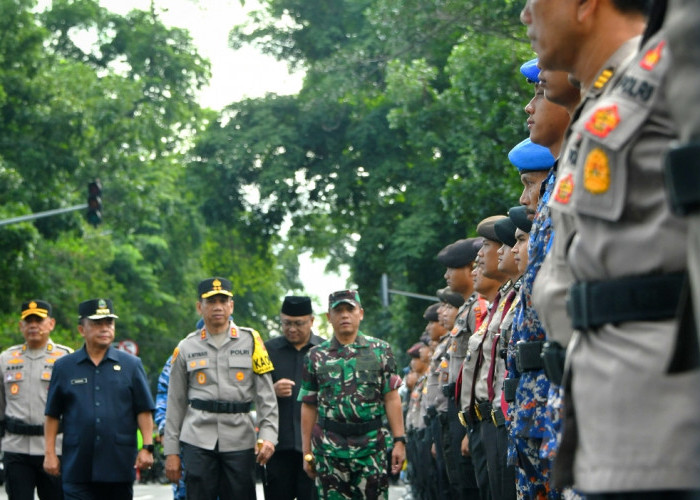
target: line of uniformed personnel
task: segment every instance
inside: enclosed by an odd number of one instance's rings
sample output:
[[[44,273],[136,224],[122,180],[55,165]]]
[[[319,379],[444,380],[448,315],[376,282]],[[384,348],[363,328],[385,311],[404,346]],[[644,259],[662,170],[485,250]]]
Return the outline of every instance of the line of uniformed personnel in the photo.
[[[688,287],[687,268],[697,274],[697,215],[685,220],[678,215],[697,214],[699,186],[697,151],[700,122],[694,102],[677,100],[668,88],[676,89],[683,96],[698,95],[698,28],[689,24],[700,17],[698,2],[626,0],[526,0],[521,17],[538,58],[521,65],[521,72],[534,87],[534,96],[525,108],[530,136],[512,149],[507,157],[517,169],[524,188],[517,207],[483,220],[472,230],[478,236],[448,244],[436,257],[446,269],[447,289],[437,291],[441,302],[425,311],[428,335],[407,351],[412,358],[407,401],[408,469],[414,498],[544,499],[549,498],[633,499],[700,498],[700,367],[694,315],[698,316],[697,295],[682,292]],[[668,6],[668,23],[683,34],[669,31],[663,21]],[[459,307],[454,322],[449,312]]]

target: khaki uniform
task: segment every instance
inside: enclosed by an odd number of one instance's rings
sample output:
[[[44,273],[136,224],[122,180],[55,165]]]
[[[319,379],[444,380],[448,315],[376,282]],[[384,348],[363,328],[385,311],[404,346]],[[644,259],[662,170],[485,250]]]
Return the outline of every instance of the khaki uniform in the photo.
[[[195,331],[182,340],[174,352],[168,394],[164,440],[164,455],[179,454],[181,441],[206,450],[213,450],[217,445],[220,452],[240,451],[255,448],[257,437],[277,444],[278,428],[278,409],[271,374],[254,359],[255,354],[266,353],[258,333],[251,329],[238,326],[231,322],[229,336],[218,349],[210,335],[203,329]],[[256,437],[255,424],[250,413],[217,413],[193,408],[187,403],[192,400],[244,403],[254,402],[259,430]]]
[[[447,350],[450,345],[450,336],[445,334],[436,347],[432,356],[429,368],[428,377],[426,383],[427,392],[424,398],[427,407],[434,407],[437,413],[443,413],[447,411],[447,398],[442,391],[442,385],[447,384],[449,379],[449,362],[446,357]]]
[[[0,354],[0,372],[4,378],[0,389],[2,393],[0,399],[0,413],[6,426],[8,418],[26,425],[43,427],[48,387],[55,361],[64,355],[73,352],[71,348],[55,343],[50,339],[44,348],[35,350],[29,349],[26,344],[14,345]],[[44,456],[44,435],[23,435],[6,430],[2,443],[2,451]],[[62,434],[58,434],[56,441],[56,453],[60,456],[62,447]]]
[[[685,222],[671,214],[663,183],[663,156],[676,133],[668,112],[667,95],[664,82],[672,59],[661,33],[657,33],[619,73],[616,85],[609,85],[596,103],[585,110],[574,125],[565,153],[566,158],[576,157],[572,165],[572,192],[568,207],[575,219],[576,232],[567,253],[567,260],[577,281],[604,283],[626,277],[666,276],[685,269]],[[695,370],[669,375],[667,370],[675,344],[677,321],[673,319],[639,321],[633,320],[610,323],[575,334],[568,351],[571,374],[571,392],[578,431],[573,467],[575,487],[583,492],[598,492],[700,488],[700,371]],[[564,442],[568,442],[569,426],[565,426]]]

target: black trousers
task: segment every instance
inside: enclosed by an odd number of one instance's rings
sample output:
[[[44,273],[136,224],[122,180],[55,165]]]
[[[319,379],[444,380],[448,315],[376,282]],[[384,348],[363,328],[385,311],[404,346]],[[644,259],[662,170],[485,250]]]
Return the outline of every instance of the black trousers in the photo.
[[[65,483],[64,481],[63,486],[65,500],[128,500],[133,499],[133,484],[130,482],[102,482],[80,483]]]
[[[235,498],[239,500],[256,500],[255,481],[255,457],[253,449],[229,452],[218,452],[218,446],[213,450],[207,450],[185,443],[181,443],[185,474],[185,482],[188,500],[210,500]]]
[[[481,500],[491,500],[491,492],[489,482],[488,466],[487,462],[486,453],[481,435],[481,422],[475,420],[472,425],[467,431],[469,438],[469,446],[468,446],[474,469],[480,497]]]
[[[444,458],[444,450],[442,431],[442,425],[440,421],[441,417],[437,415],[430,419],[429,426],[429,430],[426,435],[430,448],[434,443],[436,452],[435,457],[435,463],[437,471],[437,484],[438,498],[450,498],[449,480],[448,480]]]
[[[479,491],[474,467],[471,456],[464,457],[461,452],[461,444],[467,430],[460,423],[456,406],[453,398],[448,398],[448,410],[446,414],[446,421],[443,427],[443,432],[447,437],[444,442],[444,448],[446,467],[452,493],[452,498],[466,500],[479,500]]]
[[[507,447],[508,437],[506,426],[496,427],[491,420],[487,418],[481,422],[480,427],[482,442],[485,450],[488,470],[489,485],[493,500],[516,500],[515,477],[514,466],[507,465]]]
[[[294,450],[276,450],[266,465],[266,472],[267,482],[263,481],[264,492],[266,500],[315,500],[317,495],[314,483],[303,470],[303,456],[301,452]]]
[[[33,455],[5,452],[3,460],[6,477],[5,489],[10,500],[33,500],[35,488],[40,500],[63,500],[63,495],[60,477],[51,476],[44,471],[43,466],[44,457],[39,455]]]

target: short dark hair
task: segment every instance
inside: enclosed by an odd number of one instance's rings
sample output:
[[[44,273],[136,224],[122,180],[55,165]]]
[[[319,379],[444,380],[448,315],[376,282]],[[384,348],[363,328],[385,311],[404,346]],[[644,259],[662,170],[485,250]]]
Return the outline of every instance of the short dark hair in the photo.
[[[613,5],[620,11],[626,13],[640,13],[646,16],[649,14],[652,4],[654,0],[612,0]]]

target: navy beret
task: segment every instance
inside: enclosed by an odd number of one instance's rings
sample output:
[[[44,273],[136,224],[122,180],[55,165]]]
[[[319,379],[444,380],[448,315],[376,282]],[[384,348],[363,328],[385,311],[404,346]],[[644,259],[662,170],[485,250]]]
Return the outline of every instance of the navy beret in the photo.
[[[539,83],[539,76],[540,70],[537,66],[538,62],[538,58],[535,58],[522,64],[520,68],[521,73],[529,80],[535,83]]]
[[[439,303],[434,303],[427,307],[422,317],[427,321],[432,322],[436,322],[439,320],[438,313],[438,309],[440,305]]]
[[[485,238],[493,241],[502,242],[495,232],[494,227],[495,223],[499,220],[506,218],[506,216],[500,215],[495,215],[486,218],[480,222],[477,226],[477,234]]]
[[[526,233],[530,233],[532,226],[532,221],[528,218],[526,206],[520,206],[512,207],[508,212],[508,217],[512,220],[516,227]]]
[[[461,268],[469,265],[474,261],[482,243],[480,238],[468,238],[466,239],[461,239],[447,246],[440,251],[437,256],[437,260],[446,267],[451,268]]]
[[[555,159],[548,148],[542,146],[534,143],[528,138],[527,138],[512,148],[508,155],[510,162],[517,168],[519,172],[548,170],[554,165]]]
[[[460,294],[453,291],[448,287],[446,287],[437,291],[437,296],[441,301],[451,305],[456,308],[460,307],[465,303],[464,297]]]
[[[494,226],[494,230],[500,241],[506,245],[510,247],[514,246],[516,242],[515,235],[516,226],[510,218],[506,217],[495,222]]]

